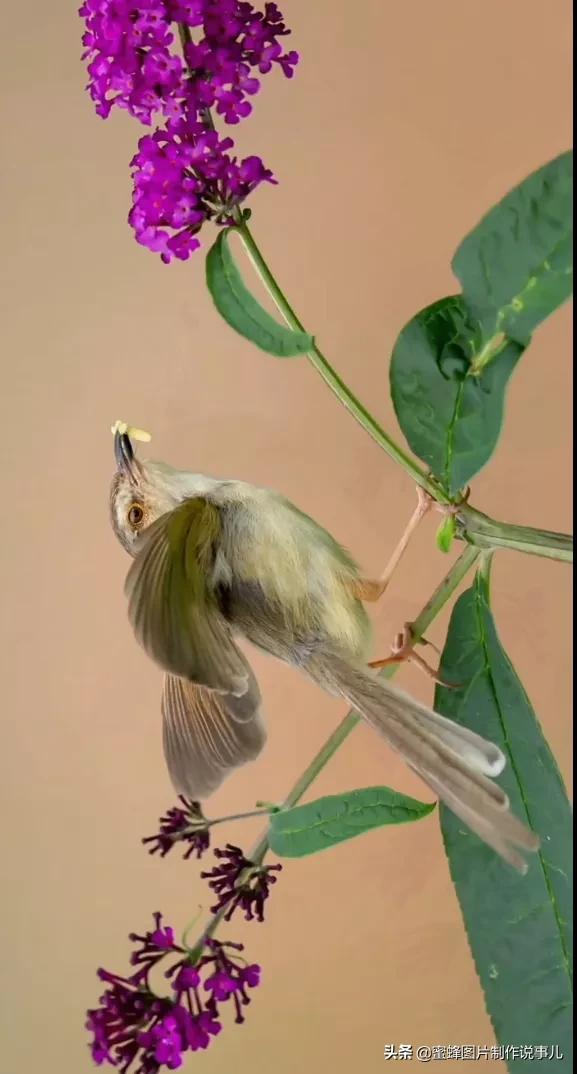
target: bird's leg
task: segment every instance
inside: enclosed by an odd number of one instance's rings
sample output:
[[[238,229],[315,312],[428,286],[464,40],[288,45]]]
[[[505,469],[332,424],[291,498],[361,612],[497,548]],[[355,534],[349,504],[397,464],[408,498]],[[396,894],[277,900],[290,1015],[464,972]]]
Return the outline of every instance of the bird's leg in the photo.
[[[434,504],[444,514],[456,514],[460,506],[468,500],[470,492],[468,487],[458,503],[449,505],[439,504],[423,489],[418,485],[417,490],[418,502],[414,512],[381,578],[375,581],[362,579],[359,583],[358,598],[364,601],[377,601],[385,590],[414,532],[421,520]],[[402,631],[396,636],[391,649],[391,656],[370,662],[368,666],[377,669],[405,662],[412,662],[437,683],[449,688],[458,688],[458,684],[446,682],[439,675],[439,670],[434,668],[419,654],[415,650],[415,643],[431,646],[440,654],[436,646],[426,639],[415,637],[411,623],[406,623]]]
[[[435,501],[425,490],[417,485],[417,505],[395,549],[392,554],[382,575],[377,579],[361,579],[355,582],[355,594],[358,599],[367,602],[377,602],[385,591],[407,547],[414,532],[422,519],[428,512]]]
[[[384,667],[405,662],[412,662],[436,682],[446,687],[456,688],[456,684],[448,682],[440,678],[438,669],[434,669],[414,649],[416,641],[424,645],[429,645],[438,652],[436,645],[424,639],[415,639],[411,623],[406,623],[402,631],[396,637],[391,648],[392,652],[389,657],[369,662],[369,667],[380,669]]]

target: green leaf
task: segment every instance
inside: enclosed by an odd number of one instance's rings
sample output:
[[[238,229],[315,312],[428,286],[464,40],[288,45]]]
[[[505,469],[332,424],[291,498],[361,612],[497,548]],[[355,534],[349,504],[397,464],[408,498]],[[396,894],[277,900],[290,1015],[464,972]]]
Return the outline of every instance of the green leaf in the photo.
[[[372,829],[391,824],[399,824],[417,820],[429,814],[435,807],[435,803],[429,804],[418,801],[386,787],[370,787],[338,795],[324,797],[313,802],[278,812],[271,816],[269,838],[270,847],[279,857],[301,857],[312,854],[357,836]]]
[[[513,341],[505,342],[497,360],[486,365],[481,376],[469,375],[481,341],[479,324],[473,321],[462,297],[452,296],[440,300],[417,314],[402,331],[394,347],[390,368],[391,395],[399,422],[410,447],[428,466],[450,496],[455,496],[488,461],[497,443],[502,423],[506,388],[511,375],[523,351],[523,346]]]
[[[511,801],[513,811],[542,837],[542,849],[531,858],[527,875],[520,877],[443,806],[440,811],[443,837],[474,960],[498,1041],[504,1045],[559,1045],[566,1059],[556,1069],[571,1070],[572,957],[571,953],[572,889],[570,880],[572,856],[572,813],[561,777],[528,698],[498,638],[489,604],[488,581],[479,573],[472,587],[461,596],[453,611],[440,669],[443,679],[464,685],[456,689],[436,688],[435,708],[441,713],[472,728],[503,748],[509,762],[500,780]],[[509,1071],[525,1069],[525,1059],[508,1056]]]
[[[294,331],[277,322],[257,301],[246,287],[234,260],[228,244],[228,231],[221,231],[216,241],[208,253],[206,260],[206,279],[208,288],[217,309],[226,322],[239,334],[270,354],[279,357],[290,357],[305,353],[311,349],[314,341],[307,333]]]
[[[455,496],[492,456],[502,425],[505,393],[508,381],[536,326],[550,314],[572,293],[572,152],[567,152],[532,174],[502,200],[462,242],[453,259],[453,269],[463,286],[463,294],[440,300],[417,314],[401,332],[393,352],[390,370],[391,393],[399,422],[411,448],[428,466],[450,496]]]
[[[462,286],[464,298],[474,318],[481,322],[486,343],[501,333],[527,347],[533,330],[572,294],[572,223],[573,155],[569,150],[527,177],[484,217],[479,224],[462,242],[453,258],[452,267]]]

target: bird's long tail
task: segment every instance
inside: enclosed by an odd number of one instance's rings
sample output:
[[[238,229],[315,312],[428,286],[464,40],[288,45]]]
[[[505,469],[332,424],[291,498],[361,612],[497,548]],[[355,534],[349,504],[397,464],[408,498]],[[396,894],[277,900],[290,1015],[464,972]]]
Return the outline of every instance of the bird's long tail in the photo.
[[[342,696],[405,760],[442,801],[474,832],[504,859],[523,874],[528,866],[520,851],[530,852],[539,849],[539,838],[511,813],[507,794],[492,780],[502,772],[506,762],[501,750],[472,731],[434,712],[362,666],[355,666],[334,655],[314,656],[307,665],[308,674],[330,692]]]

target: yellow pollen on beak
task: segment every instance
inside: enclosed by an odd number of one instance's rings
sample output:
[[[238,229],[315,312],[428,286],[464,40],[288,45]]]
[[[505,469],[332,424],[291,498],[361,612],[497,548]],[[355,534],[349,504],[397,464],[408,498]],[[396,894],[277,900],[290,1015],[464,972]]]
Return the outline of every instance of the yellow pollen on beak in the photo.
[[[142,442],[151,442],[151,434],[144,430],[129,425],[123,421],[117,421],[111,426],[111,431],[114,436],[117,433],[128,435],[130,439]]]

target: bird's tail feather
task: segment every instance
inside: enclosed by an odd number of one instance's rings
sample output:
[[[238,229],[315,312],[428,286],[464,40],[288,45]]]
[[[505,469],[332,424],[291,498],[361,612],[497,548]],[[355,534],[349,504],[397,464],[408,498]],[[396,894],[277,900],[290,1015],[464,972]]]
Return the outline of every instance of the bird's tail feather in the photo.
[[[520,851],[536,851],[539,846],[539,838],[511,813],[507,795],[491,778],[500,774],[505,766],[505,757],[500,749],[474,732],[434,712],[362,666],[355,666],[334,655],[312,658],[306,669],[317,682],[332,693],[342,696],[387,742],[460,819],[488,845],[520,872],[526,872],[527,864]]]

